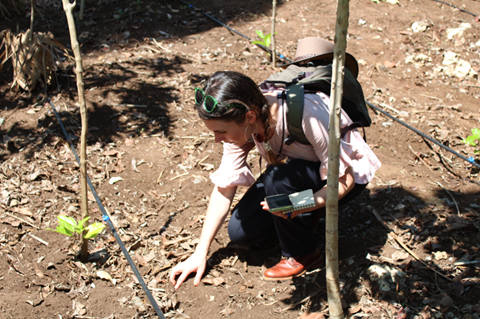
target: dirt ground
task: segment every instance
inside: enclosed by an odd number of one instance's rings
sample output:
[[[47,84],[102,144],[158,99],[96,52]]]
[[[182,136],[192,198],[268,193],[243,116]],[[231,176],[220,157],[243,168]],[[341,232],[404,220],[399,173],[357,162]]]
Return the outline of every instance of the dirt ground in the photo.
[[[207,272],[198,288],[190,278],[176,292],[167,280],[171,268],[189,256],[198,241],[212,185],[208,177],[219,166],[222,150],[193,111],[193,91],[217,70],[232,70],[245,73],[259,83],[275,71],[264,51],[180,1],[149,1],[87,0],[84,20],[76,23],[82,51],[89,122],[88,145],[88,173],[121,238],[166,318],[298,318],[308,312],[329,316],[324,269],[318,269],[292,281],[278,283],[261,280],[262,269],[278,262],[281,252],[276,242],[248,249],[230,246],[225,223],[211,248]],[[373,125],[365,130],[368,143],[382,162],[382,167],[359,199],[341,209],[339,225],[340,281],[345,314],[357,318],[480,318],[479,244],[480,240],[480,173],[471,164],[380,113],[370,109]],[[157,317],[109,229],[90,242],[90,261],[82,263],[76,257],[79,242],[45,229],[57,226],[56,215],[80,216],[79,168],[42,89],[29,92],[11,90],[13,67],[7,62],[0,76],[0,211],[0,318],[152,318]],[[399,4],[359,0],[351,1],[347,50],[360,61],[360,79],[366,100],[464,156],[473,156],[474,149],[462,143],[472,128],[480,128],[480,84],[477,77],[480,70],[480,25],[471,13],[480,14],[480,2],[453,0],[449,2],[468,13],[432,0],[400,0]],[[336,6],[334,1],[286,0],[278,2],[276,32],[277,51],[293,59],[298,39],[311,35],[333,40]],[[270,34],[271,1],[260,0],[190,0],[192,4],[254,40],[256,29]],[[47,92],[76,148],[81,126],[73,62],[63,60],[57,74],[58,81],[50,86]],[[35,32],[51,31],[58,40],[69,47],[70,41],[61,1],[36,0]],[[0,30],[25,31],[29,24],[28,7],[20,19],[13,14],[0,21]],[[91,221],[102,221],[99,207],[89,195]],[[318,246],[324,251],[324,220],[318,230]],[[259,172],[258,153],[249,159],[253,172]],[[246,189],[240,189],[237,200]]]

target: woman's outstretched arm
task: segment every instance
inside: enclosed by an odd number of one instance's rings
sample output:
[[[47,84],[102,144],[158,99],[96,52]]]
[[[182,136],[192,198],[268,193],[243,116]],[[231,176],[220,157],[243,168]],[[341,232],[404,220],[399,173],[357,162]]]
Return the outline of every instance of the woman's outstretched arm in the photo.
[[[194,254],[185,261],[175,266],[170,273],[170,281],[177,290],[180,286],[191,273],[196,272],[194,283],[195,287],[199,284],[206,267],[207,255],[212,242],[226,218],[232,201],[236,191],[236,187],[220,188],[215,186],[212,192],[207,210],[206,216],[198,245],[195,250]],[[177,275],[181,276],[176,280]]]

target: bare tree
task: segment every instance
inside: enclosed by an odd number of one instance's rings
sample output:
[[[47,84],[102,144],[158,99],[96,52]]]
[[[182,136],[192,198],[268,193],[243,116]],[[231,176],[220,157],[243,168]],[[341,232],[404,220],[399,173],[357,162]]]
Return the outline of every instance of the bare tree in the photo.
[[[34,8],[35,4],[35,0],[31,0],[31,12],[30,27],[31,35],[30,42],[33,42],[33,32],[34,16],[35,11]]]
[[[85,0],[81,0],[80,9],[79,16],[79,20],[81,21],[83,20],[84,12],[85,4]]]
[[[327,178],[328,182],[327,192],[326,215],[326,277],[329,307],[330,318],[335,319],[344,318],[340,294],[339,281],[338,256],[338,191],[339,169],[340,129],[341,102],[343,94],[343,83],[345,59],[346,41],[346,37],[348,28],[349,6],[349,0],[339,0],[337,7],[337,14],[335,30],[335,38],[333,68],[332,77],[330,115],[329,134],[328,165],[329,169]]]
[[[272,28],[271,32],[272,46],[272,59],[273,67],[276,67],[276,51],[275,37],[275,33],[276,13],[276,8],[277,2],[276,0],[272,0]]]
[[[80,173],[81,195],[81,203],[82,219],[83,219],[89,216],[88,209],[86,169],[86,136],[88,125],[84,89],[83,75],[82,58],[77,37],[74,18],[72,12],[76,5],[76,0],[72,3],[68,0],[62,0],[64,10],[66,13],[70,36],[72,49],[73,50],[76,64],[76,73],[78,96],[79,101],[82,127],[81,129],[80,160]],[[88,239],[83,238],[87,232],[85,229],[82,237],[81,259],[86,261],[88,254]],[[88,221],[84,225],[84,229],[88,226]]]

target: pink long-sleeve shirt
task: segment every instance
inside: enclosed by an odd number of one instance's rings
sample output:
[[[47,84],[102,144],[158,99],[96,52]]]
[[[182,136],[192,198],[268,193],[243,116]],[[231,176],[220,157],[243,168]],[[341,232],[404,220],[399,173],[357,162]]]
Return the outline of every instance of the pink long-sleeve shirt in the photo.
[[[321,161],[320,175],[323,180],[327,179],[328,165],[328,145],[329,141],[328,130],[330,97],[320,92],[315,94],[305,94],[304,110],[302,124],[304,133],[311,145],[306,145],[295,142],[290,145],[284,144],[279,158],[286,156],[293,159],[302,159],[315,162]],[[265,158],[267,153],[263,143],[259,142],[254,138],[253,142],[238,146],[228,143],[224,143],[224,150],[221,165],[210,177],[213,183],[218,187],[245,186],[251,185],[255,179],[246,160],[249,152],[256,146],[261,156]],[[376,171],[380,168],[381,163],[356,129],[347,132],[341,141],[340,147],[339,176],[343,176],[348,167],[352,167],[356,184],[366,184],[372,180]],[[276,154],[280,150],[281,144],[284,138],[288,137],[289,133],[286,123],[285,113],[287,108],[286,103],[282,106],[282,100],[279,99],[277,122],[273,136],[269,141],[272,149]],[[341,115],[341,128],[353,123],[343,109]],[[271,92],[275,93],[278,91],[264,91],[264,94]]]

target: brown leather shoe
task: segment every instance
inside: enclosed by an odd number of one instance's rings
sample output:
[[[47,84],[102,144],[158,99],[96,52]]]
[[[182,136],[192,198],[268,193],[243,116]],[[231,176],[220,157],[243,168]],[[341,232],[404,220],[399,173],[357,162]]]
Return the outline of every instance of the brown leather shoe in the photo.
[[[314,269],[318,267],[323,264],[323,257],[320,252],[318,248],[315,251],[307,255],[295,257],[284,258],[277,264],[273,267],[268,269],[264,272],[263,279],[269,281],[282,281],[291,279],[302,275],[308,270]]]

